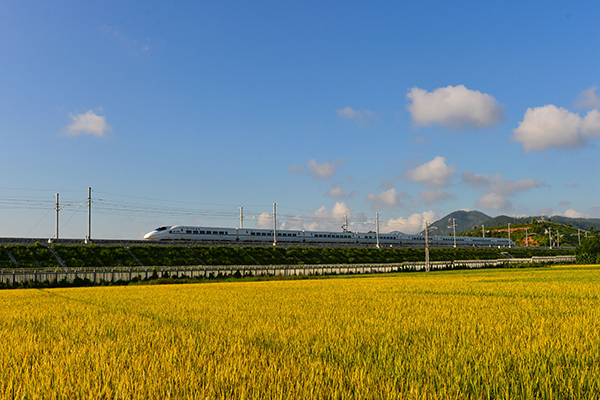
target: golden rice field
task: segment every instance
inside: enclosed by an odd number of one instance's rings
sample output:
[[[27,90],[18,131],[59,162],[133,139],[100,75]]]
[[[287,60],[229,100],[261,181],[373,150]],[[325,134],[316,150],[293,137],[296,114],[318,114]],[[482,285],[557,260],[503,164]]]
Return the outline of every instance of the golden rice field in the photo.
[[[324,279],[215,283],[161,286],[139,286],[0,291],[0,397],[25,399],[161,399],[166,398],[201,399],[224,398],[255,399],[389,398],[396,399],[581,399],[600,398],[600,265],[545,268],[434,272]]]

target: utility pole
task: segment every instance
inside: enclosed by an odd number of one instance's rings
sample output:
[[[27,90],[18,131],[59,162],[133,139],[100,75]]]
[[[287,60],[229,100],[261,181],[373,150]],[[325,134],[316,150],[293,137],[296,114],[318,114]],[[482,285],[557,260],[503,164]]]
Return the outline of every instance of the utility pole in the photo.
[[[240,229],[243,229],[243,207],[240,207]]]
[[[276,233],[277,235],[276,228],[276,203],[273,203],[273,218],[274,224],[273,228],[274,232],[274,239],[273,246],[276,246],[277,244]]]
[[[425,249],[426,261],[425,259],[426,265],[426,272],[430,272],[430,267],[429,248],[429,228],[428,223],[429,222],[425,221]]]
[[[510,223],[508,223],[508,234],[509,244],[509,248],[511,248],[510,240],[511,238]]]
[[[348,230],[348,219],[346,214],[344,217],[344,225],[342,227],[344,233],[350,232]]]
[[[485,238],[485,228],[483,224],[482,225],[482,237]]]
[[[91,192],[92,194],[92,188],[88,186],[88,202],[87,200],[88,208],[88,233],[86,241],[86,243],[91,242],[91,229],[92,209],[92,197]]]
[[[429,231],[435,229],[437,229],[437,227],[429,227],[428,223],[429,222],[425,221],[425,242],[426,268],[426,272],[430,272],[430,267],[429,246]]]
[[[56,212],[56,220],[55,237],[57,241],[59,238],[59,213],[60,209],[59,204],[59,194],[57,193],[55,194],[56,200],[55,208]]]
[[[379,248],[380,248],[379,237],[379,212],[376,212],[376,238],[377,242],[376,247]]]
[[[551,250],[552,248],[552,239],[551,230],[550,226],[548,230],[549,238],[549,244]]]
[[[454,246],[452,247],[456,248],[456,223],[455,225],[456,218],[452,218],[452,220],[453,226],[452,224],[454,240]],[[450,226],[447,227],[450,228]]]

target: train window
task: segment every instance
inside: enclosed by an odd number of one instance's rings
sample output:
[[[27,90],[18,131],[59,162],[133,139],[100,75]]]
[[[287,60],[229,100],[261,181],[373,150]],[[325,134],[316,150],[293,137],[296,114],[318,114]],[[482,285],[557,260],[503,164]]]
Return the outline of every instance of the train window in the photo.
[[[167,227],[165,226],[161,226],[163,227],[156,228],[156,231],[162,231],[167,229]]]
[[[193,234],[198,234],[198,231],[192,231]]]
[[[199,234],[205,234],[205,231],[199,231]]]
[[[224,235],[225,234],[222,230],[221,232],[220,230],[219,235]]]
[[[187,235],[188,234],[191,234],[193,232],[190,230],[186,230]]]

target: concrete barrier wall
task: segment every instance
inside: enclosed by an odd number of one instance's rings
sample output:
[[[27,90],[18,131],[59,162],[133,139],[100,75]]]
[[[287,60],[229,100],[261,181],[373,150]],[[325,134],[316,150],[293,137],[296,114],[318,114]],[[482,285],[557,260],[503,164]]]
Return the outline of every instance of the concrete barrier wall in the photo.
[[[282,265],[260,266],[253,265],[223,266],[148,267],[90,268],[45,270],[23,269],[0,270],[0,283],[12,285],[28,282],[58,282],[63,281],[72,282],[77,279],[86,280],[95,283],[139,280],[150,279],[155,272],[159,277],[166,275],[179,278],[184,277],[206,279],[219,276],[223,277],[232,276],[238,272],[243,276],[265,276],[332,275],[386,273],[408,271],[424,271],[427,267],[425,262],[407,262],[395,264],[349,264],[305,265]],[[523,259],[479,260],[442,261],[430,262],[429,270],[438,270],[464,268],[500,267],[506,264],[515,263],[545,262],[552,263],[575,263],[575,256],[554,256],[552,257],[535,257]]]

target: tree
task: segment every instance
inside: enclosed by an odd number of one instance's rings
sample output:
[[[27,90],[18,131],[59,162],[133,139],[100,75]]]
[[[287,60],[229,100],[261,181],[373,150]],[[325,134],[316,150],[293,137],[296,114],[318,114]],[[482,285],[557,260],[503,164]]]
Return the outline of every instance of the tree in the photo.
[[[578,263],[582,263],[586,264],[591,263],[595,263],[600,256],[600,238],[594,235],[592,235],[585,238],[581,240],[581,245],[576,248],[576,260]]]

